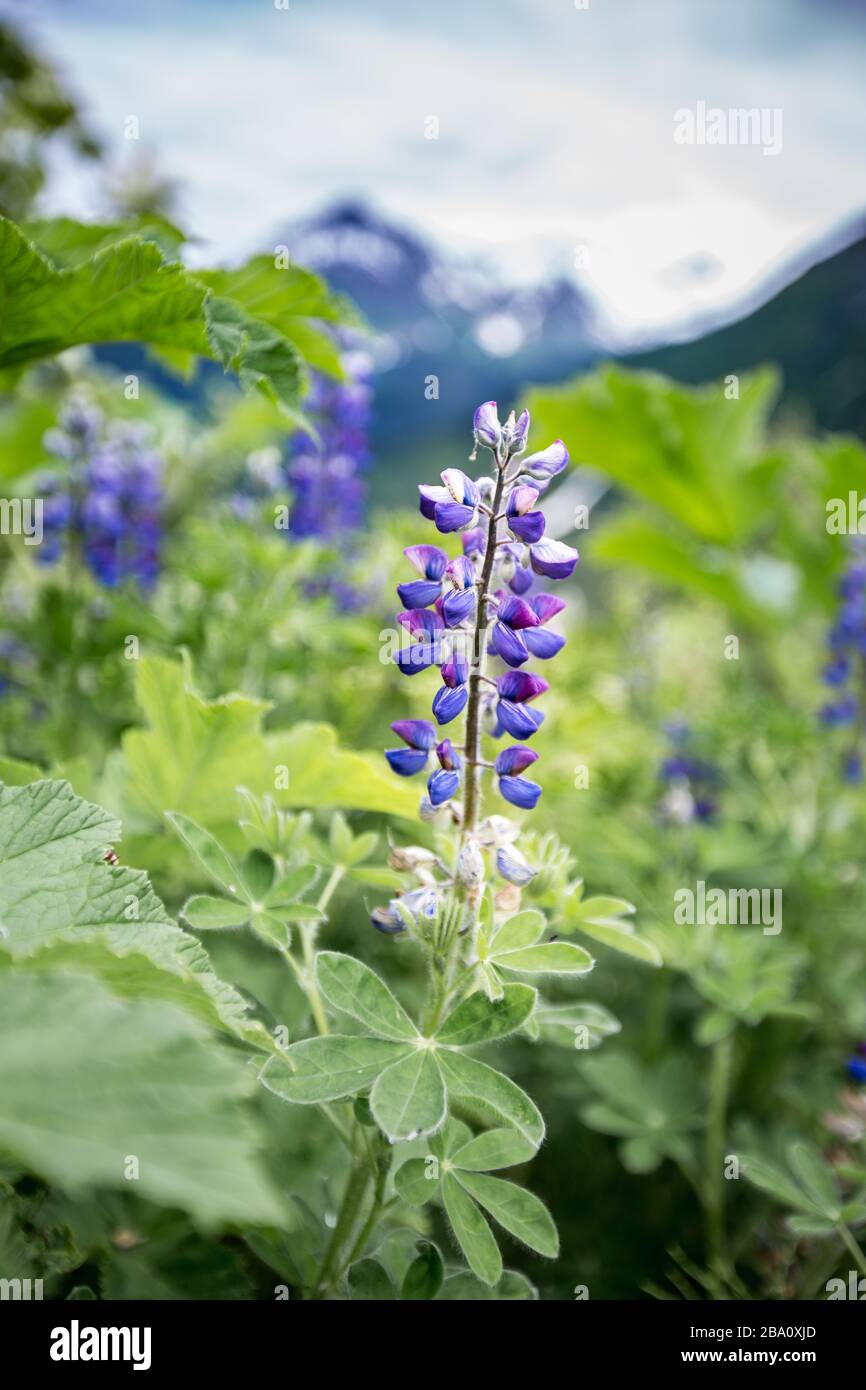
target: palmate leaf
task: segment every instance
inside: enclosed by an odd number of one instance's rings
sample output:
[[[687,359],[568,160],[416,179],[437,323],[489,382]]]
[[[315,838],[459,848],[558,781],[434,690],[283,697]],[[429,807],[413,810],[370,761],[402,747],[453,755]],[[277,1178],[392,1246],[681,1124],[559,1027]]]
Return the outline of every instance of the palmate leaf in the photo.
[[[600,1004],[580,1003],[552,1004],[548,999],[539,999],[527,1028],[531,1037],[542,1042],[554,1043],[561,1047],[572,1047],[581,1052],[596,1047],[606,1038],[620,1031],[621,1025],[611,1012]]]
[[[165,1205],[182,1207],[203,1225],[231,1222],[280,1225],[285,1213],[255,1160],[254,1138],[237,1106],[251,1089],[251,1077],[243,1061],[216,1045],[195,1021],[162,1001],[117,1001],[93,978],[16,970],[0,972],[0,1146],[43,1178],[72,1193],[106,1187],[128,1189],[127,1165],[132,1157],[138,1161],[137,1192]]]
[[[538,1109],[528,1095],[506,1076],[476,1059],[460,1053],[441,1050],[437,1055],[450,1097],[457,1097],[467,1110],[477,1110],[486,1117],[492,1117],[500,1124],[510,1125],[521,1133],[536,1149],[544,1137],[544,1121]]]
[[[576,893],[564,899],[562,929],[570,932],[576,929],[593,939],[620,953],[658,967],[663,964],[662,955],[654,944],[635,934],[634,926],[628,918],[635,912],[634,906],[627,900],[605,896],[584,898]]]
[[[38,970],[70,969],[99,975],[118,995],[167,999],[209,1023],[265,1045],[267,1034],[248,1019],[245,1002],[231,986],[217,978],[200,943],[173,923],[143,872],[103,862],[104,851],[121,834],[117,821],[104,810],[77,797],[66,782],[41,781],[20,787],[0,786],[0,921],[5,929],[0,945],[8,957]]]
[[[788,1151],[788,1160],[793,1177],[779,1165],[756,1155],[744,1155],[742,1159],[742,1171],[749,1181],[774,1197],[784,1205],[804,1214],[809,1221],[819,1220],[834,1228],[841,1218],[842,1202],[835,1179],[825,1164],[819,1151],[809,1144],[801,1142],[791,1145]]]
[[[486,1172],[492,1170],[509,1167],[525,1162],[535,1155],[535,1146],[513,1129],[495,1129],[481,1133],[458,1148],[452,1155],[453,1164],[462,1170]]]
[[[495,1286],[489,1286],[480,1281],[467,1271],[460,1271],[447,1277],[438,1296],[438,1301],[532,1301],[538,1299],[538,1292],[522,1272],[505,1269]]]
[[[182,910],[182,917],[197,931],[207,931],[239,928],[249,920],[250,913],[246,903],[232,902],[225,898],[218,898],[207,895],[195,895],[186,902]]]
[[[585,974],[594,967],[592,957],[581,947],[562,941],[539,943],[539,939],[545,928],[546,920],[541,912],[530,909],[519,913],[503,922],[489,940],[483,934],[479,937],[478,956],[484,973],[488,996],[495,1001],[500,995],[498,973],[502,970],[523,974]]]
[[[341,749],[330,725],[302,725],[279,734],[265,735],[261,727],[267,704],[237,693],[208,701],[195,692],[188,663],[143,656],[136,666],[136,698],[146,720],[146,727],[127,731],[122,738],[122,755],[113,782],[123,808],[158,825],[166,809],[187,816],[207,830],[218,832],[234,824],[236,788],[242,785],[258,796],[269,794],[283,807],[340,806],[417,817],[417,794],[383,773],[371,756]]]

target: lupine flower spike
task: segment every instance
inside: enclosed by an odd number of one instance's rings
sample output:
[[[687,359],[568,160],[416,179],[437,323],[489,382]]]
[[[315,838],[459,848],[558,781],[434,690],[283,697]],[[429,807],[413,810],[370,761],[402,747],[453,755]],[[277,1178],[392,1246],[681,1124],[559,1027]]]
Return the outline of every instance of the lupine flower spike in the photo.
[[[491,474],[474,479],[456,467],[443,470],[440,484],[419,487],[419,510],[443,538],[460,535],[460,553],[449,558],[451,542],[413,544],[404,553],[414,573],[397,586],[403,609],[397,618],[406,635],[395,661],[406,676],[438,667],[442,683],[431,704],[436,725],[451,725],[462,716],[465,720],[463,742],[453,733],[437,742],[433,724],[424,720],[403,720],[391,726],[408,747],[385,753],[393,770],[402,777],[428,771],[427,789],[420,806],[422,819],[434,819],[447,809],[462,828],[454,878],[468,895],[477,894],[483,879],[483,850],[490,851],[501,877],[519,888],[530,881],[535,871],[515,844],[519,829],[497,814],[480,823],[483,772],[490,770],[494,789],[510,804],[526,811],[536,806],[543,788],[524,774],[540,755],[526,744],[538,731],[545,716],[533,703],[549,689],[547,680],[527,667],[534,660],[548,661],[560,651],[566,639],[551,626],[566,605],[537,582],[569,579],[579,559],[576,549],[546,534],[546,520],[540,502],[552,479],[566,468],[569,454],[561,440],[529,456],[525,454],[531,420],[526,410],[501,422],[495,401],[487,401],[474,412],[472,462],[481,448],[491,454]],[[417,919],[409,894],[374,914],[374,926],[399,934]],[[492,762],[482,756],[482,736],[515,739]],[[488,673],[488,660],[500,662],[499,672]]]

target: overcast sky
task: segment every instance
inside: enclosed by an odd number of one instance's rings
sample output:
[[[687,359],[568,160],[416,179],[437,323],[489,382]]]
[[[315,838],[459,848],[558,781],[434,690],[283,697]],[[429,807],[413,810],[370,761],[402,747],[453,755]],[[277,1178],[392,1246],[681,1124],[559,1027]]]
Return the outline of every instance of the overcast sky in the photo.
[[[734,302],[774,267],[866,208],[866,4],[856,0],[595,0],[453,0],[289,0],[288,10],[275,8],[284,0],[38,0],[38,4],[5,0],[4,10],[26,16],[32,35],[59,62],[118,163],[145,149],[182,185],[182,214],[192,230],[211,239],[208,255],[232,256],[272,246],[274,228],[339,196],[362,195],[379,213],[414,227],[457,257],[490,252],[506,277],[530,277],[551,265],[583,275],[619,324],[627,328],[673,322],[692,309]],[[677,144],[674,112],[713,108],[764,108],[778,154],[765,154],[762,144]],[[100,210],[93,181],[60,169],[52,194],[53,207],[91,216]],[[139,117],[140,141],[124,141],[124,117]]]

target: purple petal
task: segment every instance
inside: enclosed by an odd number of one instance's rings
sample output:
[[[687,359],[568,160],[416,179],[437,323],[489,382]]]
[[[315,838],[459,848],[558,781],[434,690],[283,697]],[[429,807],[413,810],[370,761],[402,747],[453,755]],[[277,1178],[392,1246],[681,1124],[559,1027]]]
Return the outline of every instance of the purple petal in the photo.
[[[475,507],[452,501],[443,501],[436,504],[433,517],[438,530],[443,533],[451,533],[465,528],[471,525],[476,515]]]
[[[451,592],[444,596],[442,602],[442,612],[446,625],[452,628],[457,627],[474,613],[476,606],[476,594],[474,588]]]
[[[498,622],[491,633],[490,650],[512,667],[518,667],[529,659],[529,651],[521,635],[505,623]]]
[[[488,401],[477,408],[474,413],[473,422],[473,429],[476,440],[480,443],[489,447],[496,448],[501,438],[501,426],[499,421],[496,401]]]
[[[519,565],[515,570],[514,574],[508,582],[510,589],[517,594],[523,594],[530,588],[533,582],[533,576],[530,569],[525,566]]]
[[[450,496],[454,501],[470,505],[475,508],[479,500],[478,488],[475,482],[471,479],[461,469],[451,468],[443,471],[440,476]]]
[[[423,770],[427,764],[429,755],[427,751],[411,748],[406,749],[386,750],[385,755],[392,770],[400,776],[412,776]]]
[[[405,548],[403,553],[423,577],[428,580],[441,579],[448,562],[448,557],[439,547],[429,544],[419,544]],[[441,492],[443,489],[435,489]]]
[[[432,703],[432,711],[439,725],[443,725],[449,723],[461,713],[467,703],[468,695],[468,689],[465,684],[454,687],[443,686],[437,692]]]
[[[498,611],[499,619],[513,629],[521,629],[539,626],[540,620],[533,606],[527,601],[516,595],[509,595],[503,598]]]
[[[445,576],[455,587],[462,589],[474,586],[477,578],[475,567],[467,556],[461,556],[449,562],[444,572]]]
[[[534,629],[527,630],[524,635],[524,641],[529,653],[538,658],[544,660],[553,659],[565,644],[565,638],[547,629],[539,627]]]
[[[469,557],[481,557],[486,547],[486,533],[484,528],[479,526],[464,532],[461,538],[464,554]]]
[[[531,510],[538,499],[539,494],[537,489],[528,485],[518,485],[513,488],[509,496],[506,512],[509,518],[524,515]]]
[[[526,543],[531,545],[539,541],[544,534],[545,526],[545,517],[543,511],[537,510],[522,516],[516,516],[509,519],[507,524],[511,533]]]
[[[544,593],[540,593],[533,596],[529,601],[533,609],[539,618],[539,622],[543,624],[549,621],[567,606],[565,600],[555,595]]]
[[[496,711],[499,729],[518,739],[530,738],[537,730],[543,719],[541,712],[530,708],[523,704],[517,704],[502,698],[497,704]]]
[[[572,574],[579,559],[577,550],[558,541],[550,539],[544,539],[531,546],[530,555],[531,566],[535,573],[554,579],[566,579]]]
[[[549,688],[549,684],[544,678],[528,672],[509,672],[498,678],[496,684],[501,699],[518,703],[529,701],[546,692]]]
[[[441,671],[442,678],[446,685],[453,688],[465,684],[468,677],[468,663],[466,657],[461,652],[454,652],[450,660],[442,664]]]
[[[430,775],[427,785],[429,798],[433,806],[439,806],[452,797],[457,790],[460,782],[459,773],[455,771],[448,771],[440,769]]]
[[[414,636],[424,639],[436,639],[444,628],[444,622],[440,615],[435,611],[423,609],[413,609],[397,614],[397,621]]]
[[[421,513],[426,519],[434,520],[435,505],[448,501],[450,496],[446,488],[433,485],[419,485],[419,505]]]
[[[407,929],[406,924],[393,908],[377,907],[370,914],[370,922],[377,930],[386,934],[395,935],[405,933]]]
[[[441,593],[441,581],[421,579],[397,585],[397,594],[406,609],[416,609],[425,608],[434,603]]]
[[[567,466],[569,459],[568,451],[561,440],[557,440],[545,449],[523,459],[521,466],[532,474],[542,478],[551,478],[560,472]]]
[[[539,784],[533,782],[523,777],[504,776],[499,779],[499,790],[502,796],[512,804],[520,808],[529,810],[534,808],[540,797],[542,789]]]
[[[517,776],[538,759],[538,754],[532,749],[519,745],[510,745],[499,753],[495,762],[495,770],[498,775],[512,775]]]
[[[391,724],[392,731],[413,749],[429,751],[434,747],[436,740],[436,732],[429,720],[398,720]]]
[[[400,649],[394,656],[394,660],[402,674],[410,676],[418,674],[432,666],[437,665],[441,659],[441,643],[437,640],[430,640],[411,644],[408,648]]]
[[[442,768],[449,771],[459,769],[461,765],[461,761],[459,756],[456,751],[450,738],[445,738],[436,745],[436,754]]]

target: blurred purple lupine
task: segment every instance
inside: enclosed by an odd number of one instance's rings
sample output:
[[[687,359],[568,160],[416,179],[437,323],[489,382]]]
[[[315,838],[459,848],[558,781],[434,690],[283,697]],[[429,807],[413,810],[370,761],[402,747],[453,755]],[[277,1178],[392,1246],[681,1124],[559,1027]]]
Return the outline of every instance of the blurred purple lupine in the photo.
[[[293,495],[290,524],[290,534],[343,543],[346,533],[360,529],[364,521],[365,489],[363,475],[370,462],[368,433],[371,414],[372,392],[370,385],[371,362],[366,353],[352,349],[343,354],[342,363],[347,379],[338,382],[319,373],[312,374],[309,392],[304,405],[318,432],[318,439],[301,431],[292,438],[286,473]]]
[[[565,638],[546,627],[565,607],[563,600],[543,590],[530,593],[538,576],[554,581],[569,578],[578,562],[577,550],[545,535],[545,516],[537,503],[553,477],[566,467],[569,455],[561,440],[524,459],[530,421],[527,410],[500,423],[495,401],[475,410],[473,462],[480,447],[492,453],[492,475],[474,479],[455,467],[442,471],[440,485],[420,486],[420,513],[444,536],[460,533],[462,553],[449,560],[445,549],[428,543],[409,546],[404,553],[417,575],[398,585],[398,596],[405,607],[396,620],[409,635],[394,657],[400,671],[410,676],[438,666],[443,681],[431,704],[437,725],[448,725],[465,712],[465,731],[462,745],[447,738],[435,745],[434,725],[424,720],[397,721],[392,727],[409,747],[385,753],[394,772],[406,777],[427,769],[435,750],[440,767],[431,772],[421,806],[422,819],[433,819],[446,805],[462,830],[455,874],[468,894],[477,893],[481,849],[494,849],[497,871],[512,885],[527,884],[535,872],[512,842],[518,833],[503,817],[492,816],[479,827],[482,771],[488,769],[502,798],[522,810],[535,807],[542,788],[523,774],[539,756],[524,743],[536,733],[545,717],[532,703],[549,689],[546,679],[524,668],[531,659],[549,660],[562,648]],[[492,764],[480,755],[483,731],[497,739],[505,734],[519,741],[504,748]],[[373,923],[383,930],[400,930],[399,898]],[[497,658],[505,668],[494,676],[487,674],[488,658]],[[494,821],[501,823],[492,839],[488,831]],[[455,806],[452,799],[462,789],[462,804]]]
[[[863,719],[866,694],[866,557],[862,545],[855,544],[854,553],[838,584],[839,610],[828,634],[829,657],[822,673],[823,682],[834,694],[819,710],[819,721],[826,729],[841,728],[850,730],[841,765],[843,780],[856,784],[863,780]]]
[[[674,749],[662,762],[658,775],[666,789],[659,803],[659,811],[663,820],[668,824],[709,823],[715,820],[718,811],[717,790],[720,774],[714,765],[695,755],[692,749],[692,735],[688,725],[679,719],[666,724],[665,732]]]
[[[162,529],[161,525],[163,457],[151,446],[147,426],[124,421],[106,422],[100,410],[80,398],[73,398],[61,414],[59,425],[45,434],[44,443],[47,451],[66,466],[43,476],[38,483],[43,501],[43,539],[38,558],[42,564],[55,564],[70,546],[78,547],[87,567],[101,584],[112,589],[128,579],[147,591],[158,578]]]

